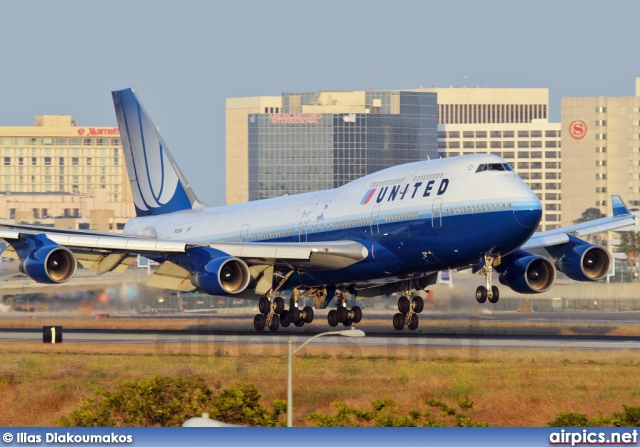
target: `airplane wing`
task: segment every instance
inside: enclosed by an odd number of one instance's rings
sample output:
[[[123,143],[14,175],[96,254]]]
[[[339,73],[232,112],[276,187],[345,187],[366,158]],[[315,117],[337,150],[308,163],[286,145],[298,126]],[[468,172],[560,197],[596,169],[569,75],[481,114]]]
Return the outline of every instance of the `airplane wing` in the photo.
[[[549,247],[566,243],[570,241],[570,236],[581,237],[602,232],[616,230],[628,226],[635,225],[635,217],[628,209],[619,195],[613,195],[612,200],[613,216],[602,218],[570,226],[547,231],[534,234],[521,248],[524,249],[529,249]]]
[[[64,247],[73,253],[74,257],[86,268],[95,269],[99,275],[111,271],[122,272],[140,255],[159,260],[170,259],[171,255],[187,254],[189,250],[198,247],[206,247],[230,256],[238,258],[245,262],[253,275],[259,276],[269,267],[284,267],[301,271],[306,271],[343,268],[362,260],[368,256],[368,250],[358,242],[350,241],[341,241],[314,243],[218,243],[206,244],[198,242],[163,240],[112,233],[62,229],[24,225],[14,225],[0,224],[0,238],[7,242],[7,246],[1,256],[5,257],[25,259],[25,252],[31,252],[42,246]],[[188,291],[196,289],[189,280],[193,272],[177,263],[166,260],[156,271],[147,284],[151,286]]]

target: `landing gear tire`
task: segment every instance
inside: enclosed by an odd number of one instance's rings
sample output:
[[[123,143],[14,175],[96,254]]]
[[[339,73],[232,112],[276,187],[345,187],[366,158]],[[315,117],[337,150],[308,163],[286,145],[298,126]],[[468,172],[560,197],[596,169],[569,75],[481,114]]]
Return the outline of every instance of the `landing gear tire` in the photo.
[[[409,300],[406,296],[403,296],[398,299],[398,310],[403,314],[407,314],[409,311],[411,307]]]
[[[498,302],[499,298],[499,291],[498,287],[492,285],[492,280],[494,267],[500,265],[501,261],[500,253],[495,255],[489,253],[485,253],[484,258],[484,262],[481,269],[481,273],[485,276],[485,286],[479,286],[476,291],[476,300],[480,303],[484,303],[488,299],[490,303],[494,304]]]
[[[346,327],[350,327],[354,321],[349,318],[347,320],[343,322],[343,325]]]
[[[483,286],[479,286],[476,290],[476,299],[478,303],[485,303],[487,299],[487,289]]]
[[[280,319],[278,315],[274,315],[268,327],[271,332],[275,332],[279,329],[280,323]]]
[[[290,324],[288,312],[287,310],[283,310],[280,314],[279,316],[280,320],[280,325],[285,328],[289,326]]]
[[[264,315],[266,315],[269,313],[271,305],[270,300],[265,296],[264,296],[260,298],[258,306],[259,312]]]
[[[285,308],[285,304],[283,299],[280,297],[276,297],[275,299],[274,297],[275,310],[274,310],[276,314],[279,314],[283,312]]]
[[[257,314],[254,318],[254,327],[256,331],[260,332],[264,330],[266,323],[266,319],[265,315],[261,314]]]
[[[337,310],[330,310],[327,317],[328,323],[331,327],[335,327],[339,324],[338,313],[337,315]]]
[[[410,330],[415,330],[418,328],[419,324],[419,320],[418,315],[414,313],[414,314],[411,315],[410,321],[407,326]]]
[[[413,304],[413,312],[417,314],[422,312],[424,308],[424,302],[421,296],[415,295],[412,300]]]
[[[362,310],[359,306],[355,306],[351,308],[352,316],[352,322],[356,324],[360,322],[362,318]]]
[[[296,307],[291,307],[288,312],[289,318],[290,323],[296,324],[300,319],[300,310]]]
[[[349,312],[347,308],[342,306],[337,307],[337,311],[338,321],[342,323],[343,323],[349,319]]]
[[[489,300],[489,302],[493,304],[497,303],[499,299],[499,290],[497,286],[492,286],[491,291],[492,289],[492,297],[487,299]]]
[[[393,318],[393,323],[394,329],[398,330],[402,330],[404,326],[405,321],[405,317],[406,316],[401,313],[396,313]]]
[[[306,306],[303,308],[304,318],[304,322],[307,323],[312,323],[312,322],[314,318],[314,312],[312,307],[310,306]]]
[[[300,327],[304,326],[305,322],[304,319],[300,318],[295,324],[296,327]]]

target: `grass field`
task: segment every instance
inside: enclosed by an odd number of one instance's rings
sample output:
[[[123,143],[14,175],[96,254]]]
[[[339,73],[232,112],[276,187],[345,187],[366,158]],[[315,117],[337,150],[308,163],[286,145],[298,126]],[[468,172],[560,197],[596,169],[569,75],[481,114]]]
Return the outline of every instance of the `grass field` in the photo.
[[[579,411],[593,417],[600,409],[608,414],[622,409],[622,404],[640,404],[640,383],[636,379],[640,370],[640,359],[636,352],[611,351],[482,349],[472,351],[452,348],[412,351],[402,348],[391,354],[387,348],[333,348],[308,346],[294,359],[294,425],[307,425],[306,416],[313,411],[332,412],[329,402],[340,401],[367,408],[372,399],[387,397],[395,400],[401,412],[417,407],[428,397],[436,397],[454,406],[461,395],[467,395],[475,404],[468,414],[476,422],[486,422],[493,426],[541,426],[552,420],[559,411]],[[53,426],[60,416],[67,415],[97,387],[113,389],[120,380],[141,378],[156,374],[172,375],[194,373],[202,375],[212,384],[218,381],[225,387],[242,380],[254,383],[262,393],[265,406],[275,398],[286,399],[286,347],[269,345],[243,346],[217,346],[213,344],[139,345],[69,344],[47,345],[36,343],[1,343],[0,348],[0,426]]]

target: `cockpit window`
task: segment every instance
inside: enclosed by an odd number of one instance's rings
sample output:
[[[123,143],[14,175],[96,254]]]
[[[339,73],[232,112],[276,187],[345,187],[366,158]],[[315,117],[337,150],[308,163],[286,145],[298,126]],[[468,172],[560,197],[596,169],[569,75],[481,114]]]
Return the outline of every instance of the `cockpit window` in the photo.
[[[475,173],[479,172],[486,171],[512,171],[512,169],[510,165],[506,163],[491,163],[489,164],[483,164],[479,165]]]

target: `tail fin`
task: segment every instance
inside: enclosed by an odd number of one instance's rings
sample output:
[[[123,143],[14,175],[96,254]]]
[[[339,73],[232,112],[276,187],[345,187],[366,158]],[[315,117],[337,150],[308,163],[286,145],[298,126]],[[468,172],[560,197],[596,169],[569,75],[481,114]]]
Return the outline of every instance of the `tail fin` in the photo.
[[[160,135],[131,88],[112,92],[115,110],[119,127],[123,149],[137,216],[159,215],[203,206],[195,196]]]

